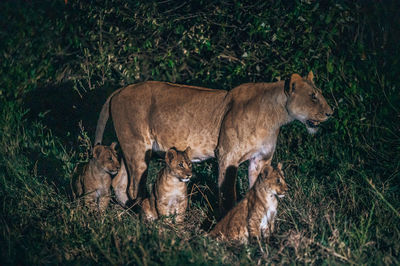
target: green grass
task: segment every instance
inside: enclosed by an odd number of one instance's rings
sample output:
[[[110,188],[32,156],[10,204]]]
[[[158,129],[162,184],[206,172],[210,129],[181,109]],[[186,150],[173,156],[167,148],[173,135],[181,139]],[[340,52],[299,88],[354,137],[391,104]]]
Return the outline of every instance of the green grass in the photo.
[[[2,264],[208,264],[308,263],[329,264],[399,264],[400,250],[400,132],[400,87],[398,1],[363,1],[350,3],[346,1],[296,1],[290,4],[283,1],[234,2],[202,1],[170,1],[141,3],[134,1],[58,1],[4,1],[0,3],[0,258]],[[251,243],[248,247],[232,243],[218,243],[205,235],[214,224],[217,205],[217,163],[211,160],[194,165],[195,179],[189,184],[190,206],[184,228],[175,228],[162,223],[146,224],[131,210],[125,210],[114,204],[103,214],[90,213],[70,197],[70,179],[76,164],[87,161],[99,111],[107,96],[121,86],[145,80],[161,80],[228,90],[244,82],[268,82],[286,78],[294,71],[304,75],[310,70],[314,71],[317,83],[335,112],[333,118],[326,122],[315,136],[308,135],[303,125],[297,122],[284,127],[279,136],[274,162],[282,161],[290,190],[287,197],[280,201],[275,234],[265,243]],[[239,168],[238,192],[243,196],[247,189],[247,164]],[[162,160],[153,159],[150,166],[149,185],[163,164]],[[110,125],[105,136],[106,144],[116,139]]]

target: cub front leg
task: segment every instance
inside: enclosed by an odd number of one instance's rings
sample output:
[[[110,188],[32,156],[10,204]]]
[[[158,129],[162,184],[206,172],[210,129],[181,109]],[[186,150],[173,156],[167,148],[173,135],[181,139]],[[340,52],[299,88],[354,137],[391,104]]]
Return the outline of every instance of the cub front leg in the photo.
[[[262,219],[258,216],[260,215],[251,214],[248,218],[248,223],[249,237],[252,238],[260,239],[261,235],[261,225],[260,220]]]
[[[177,223],[181,223],[184,222],[185,215],[187,207],[187,196],[183,197],[182,197],[181,201],[177,204],[177,208],[175,210],[176,216],[175,220]]]
[[[105,195],[101,195],[103,196],[99,197],[99,201],[98,204],[100,211],[105,211],[107,208],[109,204],[111,195],[110,191],[107,191],[109,192]]]
[[[263,238],[268,238],[274,231],[275,225],[274,227],[275,217],[275,213],[272,213],[269,222],[268,220],[268,225],[266,227],[262,228],[262,231],[261,231]]]
[[[97,209],[98,205],[98,200],[99,196],[96,190],[94,191],[92,191],[85,194],[87,195],[84,195],[84,200],[85,206],[93,210]]]

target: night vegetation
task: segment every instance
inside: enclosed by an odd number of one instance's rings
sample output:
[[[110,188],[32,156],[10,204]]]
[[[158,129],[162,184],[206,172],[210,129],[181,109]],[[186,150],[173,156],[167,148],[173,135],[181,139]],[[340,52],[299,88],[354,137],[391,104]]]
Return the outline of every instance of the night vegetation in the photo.
[[[400,264],[400,11],[399,1],[192,1],[72,1],[18,1],[0,1],[0,264],[46,264],[50,263],[109,264],[246,264],[271,263]],[[111,92],[125,85],[147,80],[160,80],[227,90],[246,82],[270,82],[287,78],[295,72],[305,76],[310,69],[314,71],[316,82],[335,111],[333,117],[325,123],[316,135],[309,135],[304,126],[296,122],[284,127],[280,134],[273,163],[282,162],[290,189],[287,197],[280,201],[275,234],[265,243],[252,243],[248,246],[218,243],[204,235],[215,223],[215,210],[217,206],[217,163],[212,159],[194,166],[196,176],[189,185],[190,205],[184,230],[164,225],[162,221],[145,225],[136,213],[113,204],[104,215],[90,213],[70,197],[70,179],[76,165],[88,160],[98,115],[104,101]],[[247,190],[247,164],[239,169],[239,190],[242,196]],[[164,161],[154,158],[149,173],[151,183]],[[109,144],[117,138],[109,125],[104,143]]]

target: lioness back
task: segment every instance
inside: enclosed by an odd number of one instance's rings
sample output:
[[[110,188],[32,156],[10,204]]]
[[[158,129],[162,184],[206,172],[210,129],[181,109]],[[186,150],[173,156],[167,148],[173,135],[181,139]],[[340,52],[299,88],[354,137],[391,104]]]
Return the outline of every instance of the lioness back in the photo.
[[[208,158],[214,157],[214,151],[217,145],[219,130],[223,115],[226,111],[227,91],[221,90],[215,90],[198,87],[179,85],[162,82],[157,82],[153,81],[133,85],[126,87],[113,97],[111,104],[111,112],[113,119],[116,128],[125,128],[128,126],[143,137],[148,149],[167,151],[171,147],[175,147],[179,150],[183,150],[190,146],[192,149],[192,160],[202,160]],[[122,143],[119,135],[122,149],[124,147],[125,136],[122,136]]]

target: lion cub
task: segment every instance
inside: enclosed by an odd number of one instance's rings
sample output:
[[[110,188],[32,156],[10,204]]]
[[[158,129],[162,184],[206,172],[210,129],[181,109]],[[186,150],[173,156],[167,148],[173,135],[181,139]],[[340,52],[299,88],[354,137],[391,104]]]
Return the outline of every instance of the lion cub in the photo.
[[[82,174],[76,180],[75,184],[77,196],[84,196],[85,205],[93,209],[97,208],[102,211],[106,209],[109,203],[111,194],[110,190],[111,182],[111,176],[117,174],[120,166],[115,148],[116,144],[114,141],[110,146],[96,145],[93,149],[93,157],[83,168]]]
[[[241,201],[232,209],[227,214],[215,227],[208,235],[215,237],[221,240],[236,240],[247,243],[249,239],[254,237],[259,239],[261,236],[265,238],[274,230],[274,221],[277,211],[277,201],[276,196],[283,197],[288,188],[284,180],[281,163],[278,163],[278,169],[274,169],[269,165],[264,166],[256,182]]]
[[[156,181],[153,187],[150,197],[143,200],[142,205],[142,209],[147,220],[153,220],[157,219],[161,216],[165,216],[176,215],[175,220],[178,223],[184,222],[183,221],[188,202],[187,197],[187,186],[186,182],[188,182],[192,176],[192,165],[190,159],[191,148],[189,146],[184,152],[178,151],[174,148],[169,149],[165,154],[166,167],[160,170]]]

